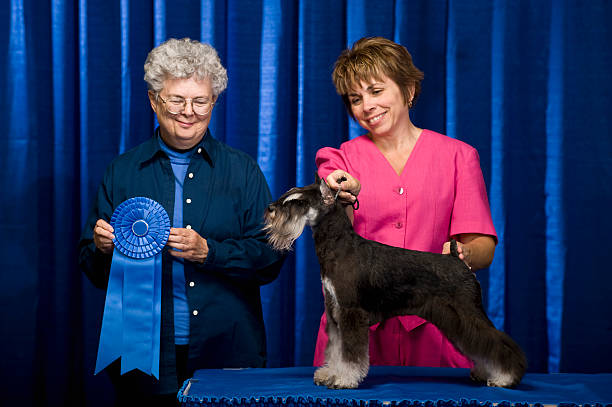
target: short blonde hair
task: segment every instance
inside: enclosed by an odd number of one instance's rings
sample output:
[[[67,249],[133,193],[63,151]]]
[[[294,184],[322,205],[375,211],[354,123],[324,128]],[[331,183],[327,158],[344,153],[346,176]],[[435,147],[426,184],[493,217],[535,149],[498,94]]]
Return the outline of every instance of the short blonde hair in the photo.
[[[347,49],[342,52],[336,61],[332,75],[332,79],[337,92],[341,96],[350,116],[354,118],[348,94],[363,81],[369,81],[373,79],[382,80],[382,76],[386,76],[395,82],[401,90],[405,104],[411,103],[412,107],[421,91],[421,85],[424,75],[413,63],[411,55],[405,47],[382,37],[365,37],[355,42],[351,49]],[[411,99],[410,89],[414,85],[414,93]]]

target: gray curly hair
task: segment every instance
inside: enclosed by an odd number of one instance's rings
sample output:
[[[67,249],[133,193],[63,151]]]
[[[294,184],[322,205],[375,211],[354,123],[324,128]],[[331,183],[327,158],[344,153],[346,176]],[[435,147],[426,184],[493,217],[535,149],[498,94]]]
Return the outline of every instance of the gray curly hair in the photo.
[[[226,70],[222,65],[215,49],[210,45],[186,38],[180,39],[171,38],[149,52],[144,65],[145,74],[144,79],[147,83],[148,89],[158,94],[162,91],[164,79],[173,78],[189,78],[194,74],[198,80],[208,78],[211,82],[213,93],[216,97],[226,89],[228,80]]]

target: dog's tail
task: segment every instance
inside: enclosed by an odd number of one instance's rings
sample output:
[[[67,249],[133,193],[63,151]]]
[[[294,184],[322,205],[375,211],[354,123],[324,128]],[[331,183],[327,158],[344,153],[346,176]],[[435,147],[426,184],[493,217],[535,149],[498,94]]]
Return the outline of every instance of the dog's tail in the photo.
[[[459,258],[459,254],[457,248],[457,242],[455,239],[451,239],[450,242],[450,252],[453,257]]]

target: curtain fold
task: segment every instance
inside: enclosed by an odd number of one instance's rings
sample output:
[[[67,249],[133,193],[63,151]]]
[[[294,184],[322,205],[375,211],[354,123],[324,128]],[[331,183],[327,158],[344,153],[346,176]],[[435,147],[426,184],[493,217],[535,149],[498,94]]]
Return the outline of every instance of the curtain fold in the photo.
[[[297,47],[298,53],[298,84],[298,107],[296,141],[296,167],[294,183],[296,187],[314,183],[316,169],[314,158],[317,150],[326,145],[338,145],[346,139],[346,119],[341,102],[335,92],[330,76],[334,61],[345,43],[345,34],[344,5],[340,2],[331,2],[324,0],[303,0],[299,2]],[[312,365],[316,335],[323,309],[323,303],[318,261],[314,254],[314,247],[311,233],[305,231],[295,244],[295,285],[296,289],[295,308],[295,335],[294,364]]]
[[[497,326],[504,326],[505,322],[506,263],[506,246],[505,242],[506,230],[506,219],[504,177],[505,133],[505,76],[505,58],[506,6],[503,1],[495,1],[492,9],[491,60],[491,83],[490,87],[491,91],[491,135],[490,202],[492,215],[498,236],[498,244],[495,251],[495,257],[490,269],[488,304],[488,312],[493,323]]]
[[[545,224],[546,248],[546,308],[548,343],[548,367],[551,372],[560,372],[563,297],[564,293],[565,257],[566,253],[564,224],[562,214],[564,210],[564,204],[562,195],[563,189],[563,119],[563,102],[564,98],[563,85],[563,7],[555,7],[551,9],[550,23],[547,91],[546,128],[546,156],[544,180],[546,197],[545,204],[546,226]]]
[[[76,243],[106,166],[114,157],[151,137],[156,122],[148,101],[143,66],[148,51],[169,37],[189,37],[213,44],[228,71],[229,85],[215,106],[210,127],[213,136],[257,159],[275,197],[292,187],[314,182],[316,150],[324,146],[336,147],[363,132],[348,116],[330,80],[334,62],[341,51],[363,36],[381,35],[405,45],[425,75],[422,94],[411,114],[415,124],[467,142],[478,149],[499,242],[492,267],[478,272],[486,307],[495,325],[510,334],[526,351],[531,372],[609,372],[612,364],[611,282],[607,259],[612,199],[612,128],[610,110],[612,103],[612,26],[612,3],[606,0],[518,1],[421,0],[345,1],[313,0],[177,0],[173,1],[9,0],[0,9],[0,168],[1,296],[0,381],[10,404],[107,406],[113,394],[106,375],[92,376],[105,294],[86,281],[76,266]],[[269,366],[311,365],[323,303],[318,263],[308,229],[298,240],[277,281],[261,288],[266,323]]]
[[[296,133],[297,113],[297,90],[294,85],[297,81],[297,49],[294,45],[297,39],[298,27],[295,23],[298,11],[296,3],[277,0],[264,0],[263,5],[260,56],[260,75],[257,150],[257,160],[268,182],[272,195],[278,197],[295,184],[296,156],[295,152],[296,146],[295,138],[286,135]],[[277,350],[269,355],[268,363],[272,366],[293,365],[295,344],[301,338],[296,333],[296,326],[302,325],[294,318],[296,293],[295,276],[295,258],[292,254],[287,260],[277,280],[272,284],[262,287],[263,310],[265,315],[275,315],[274,319],[268,317],[266,325],[268,348]]]

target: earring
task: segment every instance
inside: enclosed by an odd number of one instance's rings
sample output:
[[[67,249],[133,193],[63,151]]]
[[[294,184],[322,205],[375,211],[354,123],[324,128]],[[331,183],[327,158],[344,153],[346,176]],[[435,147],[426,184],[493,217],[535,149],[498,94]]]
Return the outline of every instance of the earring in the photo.
[[[410,100],[408,106],[410,108],[412,108],[413,102],[414,101]]]

